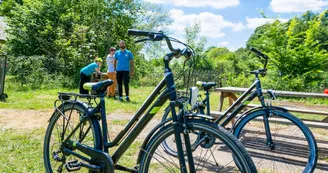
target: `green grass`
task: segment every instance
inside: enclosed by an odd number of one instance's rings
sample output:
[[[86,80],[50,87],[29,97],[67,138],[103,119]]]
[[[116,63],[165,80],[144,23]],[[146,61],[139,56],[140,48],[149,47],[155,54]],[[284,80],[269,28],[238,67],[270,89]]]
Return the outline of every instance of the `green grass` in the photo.
[[[320,121],[324,119],[325,117],[326,116],[318,115],[311,114],[297,113],[292,113],[292,114],[301,119],[308,120]]]
[[[142,146],[142,141],[140,140],[136,140],[128,149],[120,159],[118,163],[120,165],[128,167],[132,169],[135,165],[136,167],[136,162],[138,155],[141,144]],[[118,148],[115,147],[111,149],[110,150],[109,152],[111,156],[113,152],[114,151]],[[125,173],[124,171],[114,171],[116,172],[120,172]]]
[[[0,108],[15,109],[52,109],[54,105],[54,101],[58,98],[58,92],[78,92],[78,90],[66,89],[53,89],[49,90],[42,90],[32,91],[32,90],[21,92],[23,91],[16,91],[10,90],[5,92],[10,96],[4,101],[0,101]],[[151,93],[152,89],[151,87],[145,87],[141,88],[131,88],[130,93],[131,103],[124,102],[120,102],[116,100],[112,99],[106,99],[106,108],[107,112],[117,112],[115,111],[124,112],[134,112],[141,106],[143,102],[148,96]],[[85,98],[81,100],[86,101]],[[98,101],[99,103],[99,98]]]
[[[111,124],[116,125],[124,126],[130,121],[128,120],[115,120],[115,119],[111,121]]]
[[[59,91],[63,91],[68,92],[72,90],[64,89],[53,89],[49,90],[41,90],[31,91],[33,90],[25,91],[16,91],[10,90],[5,92],[8,94],[8,99],[7,97],[6,101],[1,101],[0,104],[0,108],[19,109],[48,109],[53,107],[54,102],[57,97],[57,92]]]
[[[0,160],[0,172],[5,173],[18,172],[16,173],[23,172],[44,172],[42,152],[45,129],[39,129],[27,130],[22,131],[15,129],[2,129],[0,132],[0,151],[1,155]]]

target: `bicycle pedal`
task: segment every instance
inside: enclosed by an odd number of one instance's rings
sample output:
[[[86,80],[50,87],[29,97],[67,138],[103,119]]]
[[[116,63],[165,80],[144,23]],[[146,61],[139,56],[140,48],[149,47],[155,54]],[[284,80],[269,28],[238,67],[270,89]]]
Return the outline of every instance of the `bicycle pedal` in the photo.
[[[75,161],[70,161],[65,164],[65,166],[68,172],[70,172],[77,171],[81,169],[81,164],[77,161],[79,160],[73,160]]]
[[[53,152],[52,153],[52,158],[56,161],[62,161],[65,160],[61,157],[60,157],[58,153],[59,153],[59,151],[55,151]]]

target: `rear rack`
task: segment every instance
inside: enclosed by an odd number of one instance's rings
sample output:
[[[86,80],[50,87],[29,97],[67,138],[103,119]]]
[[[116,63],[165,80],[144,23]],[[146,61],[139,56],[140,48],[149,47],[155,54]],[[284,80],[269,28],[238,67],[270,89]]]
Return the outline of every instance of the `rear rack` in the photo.
[[[61,103],[68,102],[74,103],[77,102],[78,98],[83,98],[87,99],[87,102],[84,102],[90,107],[92,107],[92,105],[94,102],[97,106],[97,102],[96,99],[100,96],[96,95],[88,94],[83,94],[68,92],[58,92],[58,98],[55,102],[55,108],[57,107],[56,105],[59,100]]]
[[[88,109],[92,109],[93,108],[92,106],[95,102],[95,105],[98,105],[96,100],[99,96],[98,95],[86,94],[82,94],[70,92],[58,92],[58,98],[54,103],[54,107],[55,111],[58,111],[67,121],[68,119],[64,113],[62,112],[65,110],[60,110],[59,106],[67,102],[73,103],[75,106],[75,103],[80,102],[82,102],[77,98],[83,98],[87,99],[87,102],[83,102],[88,105]],[[64,109],[64,107],[61,108]]]
[[[76,93],[70,92],[58,92],[58,99],[63,100],[71,100],[71,99],[71,97],[74,97],[74,99],[72,99],[72,100],[76,101],[78,97],[79,99],[79,97],[82,98],[87,98],[85,99],[90,100],[89,103],[92,99],[96,99],[98,96],[99,95],[83,94]]]

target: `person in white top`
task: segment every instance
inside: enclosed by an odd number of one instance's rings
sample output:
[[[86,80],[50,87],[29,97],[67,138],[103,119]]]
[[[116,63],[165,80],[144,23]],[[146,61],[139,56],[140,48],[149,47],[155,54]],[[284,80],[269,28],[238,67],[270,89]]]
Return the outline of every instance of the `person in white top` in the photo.
[[[110,49],[110,53],[106,58],[107,65],[108,69],[107,72],[108,78],[112,80],[114,83],[110,86],[108,87],[107,92],[107,96],[110,97],[114,97],[115,100],[115,94],[116,78],[116,68],[114,64],[115,60],[114,58],[114,54],[116,50],[115,47],[111,47]]]

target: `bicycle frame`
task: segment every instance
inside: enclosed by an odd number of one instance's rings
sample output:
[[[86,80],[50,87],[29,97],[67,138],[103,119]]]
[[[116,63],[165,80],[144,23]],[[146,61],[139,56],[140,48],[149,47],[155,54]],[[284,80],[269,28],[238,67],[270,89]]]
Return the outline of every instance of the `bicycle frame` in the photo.
[[[265,103],[264,97],[262,93],[261,83],[258,76],[259,73],[255,72],[254,73],[255,77],[255,81],[233,104],[224,112],[222,116],[215,120],[214,123],[218,124],[221,126],[225,127],[232,119],[236,117],[239,112],[244,108],[256,97],[258,97],[262,107],[267,107]],[[266,132],[267,141],[267,145],[269,146],[273,145],[272,136],[271,138],[271,133],[268,120],[269,113],[270,112],[266,111],[266,115],[263,117],[263,121]],[[254,88],[255,90],[256,91],[252,92]],[[210,103],[208,102],[207,106]],[[230,114],[228,113],[231,112]]]
[[[94,108],[88,109],[85,115],[79,123],[63,142],[69,146],[78,146],[79,151],[80,150],[87,147],[73,141],[69,140],[72,135],[78,130],[83,123],[100,111],[101,112],[102,134],[103,151],[108,154],[108,148],[116,146],[120,143],[119,146],[111,157],[117,169],[132,171],[132,170],[116,164],[136,138],[159,110],[165,103],[169,98],[172,111],[173,122],[181,121],[181,117],[179,121],[175,111],[175,101],[177,97],[176,90],[174,84],[173,75],[171,70],[169,67],[169,61],[174,57],[174,53],[170,53],[165,56],[164,60],[165,66],[165,76],[155,88],[150,95],[145,101],[129,122],[119,134],[115,138],[112,142],[108,142],[108,138],[107,137],[108,133],[106,115],[104,93],[100,97],[100,103]],[[177,147],[181,149],[179,150],[179,156],[180,163],[185,164],[184,159],[184,154],[182,148],[182,144],[181,140],[180,133],[182,129],[179,127],[177,122],[174,127],[175,129],[175,135],[176,139]],[[89,152],[85,151],[87,152],[81,151],[90,156],[96,152],[100,154],[98,150],[88,147]],[[85,161],[90,161],[90,160],[72,151],[68,151],[69,153],[74,155],[80,158]],[[190,149],[190,141],[188,142],[189,138],[185,133],[186,143],[186,147]],[[193,163],[190,160],[189,164],[191,170],[195,170]],[[191,152],[188,153],[188,158],[192,158]],[[166,83],[166,89],[161,93],[161,91],[165,86]],[[152,105],[150,104],[157,98],[158,98]],[[147,112],[144,115],[142,114],[149,108]],[[184,165],[182,169],[187,169]]]
[[[262,106],[264,107],[266,106],[265,104],[260,81],[258,78],[258,76],[256,76],[256,79],[254,83],[229,107],[223,114],[223,115],[216,120],[215,119],[215,123],[219,123],[221,126],[225,126],[244,108],[256,97],[258,97],[260,101]],[[253,92],[252,92],[255,87],[257,89]],[[227,114],[231,111],[230,115]],[[251,95],[248,97],[246,96]],[[245,100],[244,102],[242,101]]]

